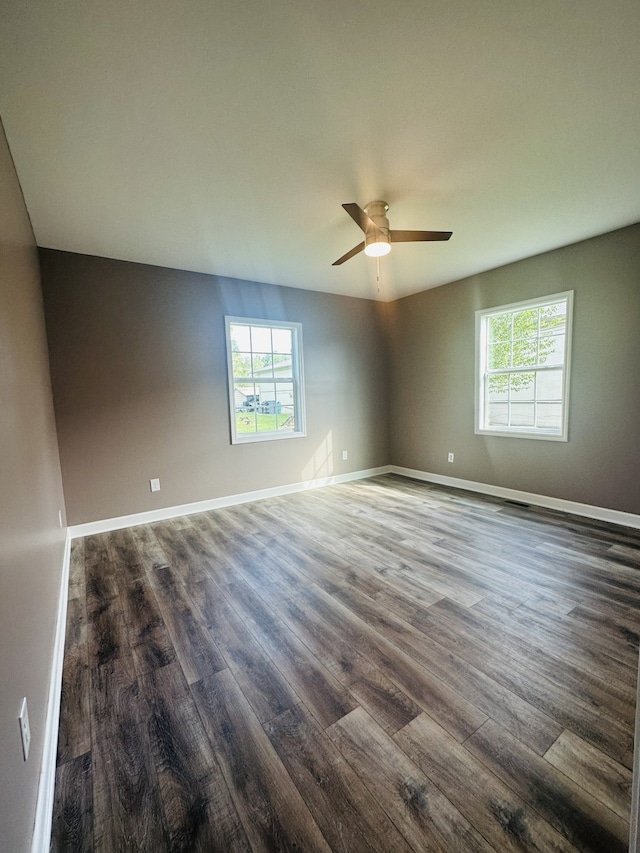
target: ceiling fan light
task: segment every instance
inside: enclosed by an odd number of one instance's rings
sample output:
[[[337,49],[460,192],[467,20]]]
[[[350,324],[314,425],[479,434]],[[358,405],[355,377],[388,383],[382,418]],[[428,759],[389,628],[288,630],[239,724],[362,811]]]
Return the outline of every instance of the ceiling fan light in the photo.
[[[383,238],[370,242],[368,242],[364,250],[365,254],[370,257],[381,257],[388,254],[391,250],[391,246],[389,241]]]

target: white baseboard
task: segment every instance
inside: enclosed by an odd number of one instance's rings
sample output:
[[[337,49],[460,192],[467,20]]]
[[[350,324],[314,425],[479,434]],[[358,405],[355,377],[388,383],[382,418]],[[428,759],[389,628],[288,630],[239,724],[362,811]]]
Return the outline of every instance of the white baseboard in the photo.
[[[70,550],[71,538],[67,529],[63,560],[57,615],[49,692],[46,715],[42,761],[39,782],[31,853],[48,853],[50,848],[55,782],[56,761],[64,654],[70,559]]]
[[[581,516],[638,529],[640,529],[640,515],[580,503],[576,502],[473,481],[431,473],[399,466],[391,465],[388,472],[414,479],[452,487],[552,509],[567,513]]]
[[[391,466],[383,466],[378,468],[366,469],[355,472],[326,477],[254,491],[226,496],[182,505],[174,506],[103,520],[75,525],[68,528],[71,539],[94,534],[150,523],[254,501],[366,478],[391,472]]]
[[[154,522],[254,501],[366,478],[387,473],[392,473],[414,479],[530,504],[633,528],[640,529],[640,515],[580,503],[568,500],[452,477],[394,465],[389,465],[375,468],[243,493],[102,520],[75,525],[68,528],[70,539]]]

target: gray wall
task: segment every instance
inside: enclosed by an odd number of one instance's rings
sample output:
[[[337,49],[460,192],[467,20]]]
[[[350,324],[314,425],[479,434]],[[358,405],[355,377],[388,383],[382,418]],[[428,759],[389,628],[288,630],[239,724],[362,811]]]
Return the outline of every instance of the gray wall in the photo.
[[[60,455],[70,525],[385,465],[388,461],[385,339],[379,305],[371,301],[241,281],[42,249],[41,262]],[[308,437],[231,446],[230,442],[224,326],[224,314],[302,322]],[[150,494],[148,479],[160,477],[162,491]],[[349,452],[348,462],[341,461],[344,448]]]
[[[49,377],[37,250],[4,134],[0,127],[0,579],[0,849],[17,853],[30,850],[42,749],[64,544],[58,520],[58,509],[64,509]],[[22,697],[28,698],[32,737],[29,761],[23,762],[17,718]]]
[[[391,349],[391,460],[396,465],[640,514],[640,225],[636,225],[403,299],[389,306]],[[569,433],[568,443],[474,435],[474,311],[566,290],[575,290]],[[456,453],[453,465],[446,462],[448,450]]]

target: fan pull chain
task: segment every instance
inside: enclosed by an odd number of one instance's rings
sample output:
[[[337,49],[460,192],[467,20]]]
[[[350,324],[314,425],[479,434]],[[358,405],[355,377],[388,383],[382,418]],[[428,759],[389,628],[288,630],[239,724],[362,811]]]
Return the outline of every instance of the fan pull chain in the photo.
[[[377,291],[379,295],[380,293],[380,261],[379,257],[376,258],[377,268]]]

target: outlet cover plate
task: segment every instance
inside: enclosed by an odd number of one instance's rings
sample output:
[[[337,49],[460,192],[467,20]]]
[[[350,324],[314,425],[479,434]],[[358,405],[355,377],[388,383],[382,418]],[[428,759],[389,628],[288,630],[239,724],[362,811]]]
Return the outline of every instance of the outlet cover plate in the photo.
[[[160,491],[160,479],[158,478],[154,478],[149,480],[151,492],[155,492]]]

